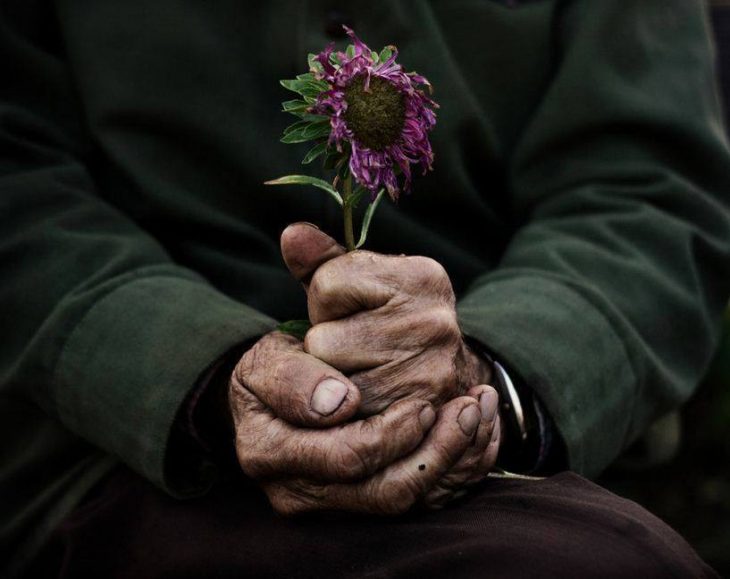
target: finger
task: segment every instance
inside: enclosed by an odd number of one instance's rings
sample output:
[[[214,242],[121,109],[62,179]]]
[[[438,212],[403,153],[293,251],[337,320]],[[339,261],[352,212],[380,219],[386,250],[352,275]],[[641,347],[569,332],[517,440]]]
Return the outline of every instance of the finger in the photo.
[[[381,366],[400,358],[406,358],[430,348],[457,343],[462,339],[455,310],[446,304],[426,303],[423,308],[394,311],[388,308],[381,308],[374,311],[360,312],[342,319],[317,324],[308,331],[304,341],[305,351],[344,372],[354,372]]]
[[[492,437],[485,453],[483,453],[479,469],[480,472],[487,474],[495,467],[500,447],[502,434],[501,419],[500,415],[498,413],[494,422]]]
[[[276,416],[292,424],[315,427],[324,427],[342,423],[354,415],[358,408],[361,398],[358,388],[339,371],[304,351],[301,342],[292,336],[274,331],[260,340],[242,357],[234,372],[232,385],[250,390]]]
[[[311,224],[302,222],[289,225],[282,233],[280,241],[282,256],[289,270],[296,279],[306,284],[313,273],[321,264],[333,258],[346,253],[345,249],[332,238]]]
[[[433,408],[425,401],[412,400],[396,403],[381,415],[326,430],[310,430],[297,428],[273,416],[259,402],[248,400],[248,410],[237,431],[236,445],[240,464],[247,474],[256,479],[277,478],[284,474],[293,477],[304,477],[318,481],[341,482],[361,479],[377,471],[415,449],[436,420]],[[250,391],[243,396],[252,397]]]
[[[447,274],[442,266],[433,259],[416,256],[389,256],[366,251],[355,251],[330,260],[317,269],[312,277],[308,292],[308,305],[311,322],[315,324],[341,318],[363,310],[372,310],[383,306],[396,296],[418,295],[421,301],[433,299],[453,304],[453,291]]]
[[[282,496],[286,499],[281,501],[293,513],[324,509],[331,509],[380,514],[399,514],[406,511],[428,491],[461,456],[473,438],[481,417],[477,401],[468,397],[458,397],[442,407],[436,422],[423,443],[411,454],[397,461],[372,477],[360,483],[327,485],[324,489],[315,485],[309,487],[311,492],[308,497],[299,492],[294,498],[287,488],[279,488],[272,498],[272,504]]]
[[[454,367],[442,353],[436,350],[431,350],[421,355],[407,355],[375,368],[351,374],[349,378],[358,387],[361,397],[358,413],[366,416],[379,413],[396,399],[415,398],[427,400],[438,407],[461,394],[457,375],[454,371]]]
[[[437,508],[454,498],[466,487],[483,479],[493,467],[497,456],[492,457],[494,447],[492,443],[497,435],[496,430],[498,418],[497,412],[499,400],[496,390],[489,385],[480,385],[469,390],[466,394],[479,400],[482,414],[482,418],[473,442],[465,451],[458,461],[428,492],[424,498],[424,505],[433,508]]]

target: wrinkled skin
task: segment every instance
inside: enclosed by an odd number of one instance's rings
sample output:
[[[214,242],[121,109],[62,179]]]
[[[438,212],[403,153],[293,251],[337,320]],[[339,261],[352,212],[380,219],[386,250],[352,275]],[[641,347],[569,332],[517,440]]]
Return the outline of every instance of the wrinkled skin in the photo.
[[[303,344],[293,337],[276,332],[266,335],[242,357],[231,379],[229,395],[235,427],[238,458],[244,472],[259,482],[278,513],[289,514],[325,509],[384,514],[400,514],[419,502],[435,509],[463,492],[464,488],[484,477],[494,466],[501,436],[497,393],[489,386],[490,368],[468,349],[462,338],[456,318],[454,293],[445,270],[435,261],[422,257],[388,256],[362,251],[347,254],[333,239],[308,224],[294,224],[282,233],[282,254],[292,274],[305,284],[312,327]]]
[[[439,262],[423,257],[387,256],[358,250],[331,260],[319,267],[312,278],[308,288],[308,302],[310,318],[314,326],[306,335],[305,351],[346,373],[360,389],[362,396],[361,411],[366,414],[374,414],[382,411],[397,400],[408,397],[426,399],[438,406],[463,393],[472,385],[489,382],[491,376],[488,367],[482,364],[464,343],[456,317],[454,293],[448,276]]]

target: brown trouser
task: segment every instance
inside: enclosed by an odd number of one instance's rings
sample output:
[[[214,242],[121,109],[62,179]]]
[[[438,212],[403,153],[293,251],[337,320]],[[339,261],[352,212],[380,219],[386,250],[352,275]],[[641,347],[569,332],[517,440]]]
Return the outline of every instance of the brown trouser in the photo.
[[[618,497],[570,472],[537,481],[488,479],[464,499],[440,511],[419,511],[397,518],[362,517],[343,514],[323,514],[288,520],[273,513],[264,495],[242,477],[223,482],[204,498],[188,501],[175,501],[127,469],[119,469],[96,489],[93,495],[61,525],[29,577],[163,578],[282,577],[340,578],[351,577],[547,577],[624,578],[717,577],[677,533],[638,505]]]

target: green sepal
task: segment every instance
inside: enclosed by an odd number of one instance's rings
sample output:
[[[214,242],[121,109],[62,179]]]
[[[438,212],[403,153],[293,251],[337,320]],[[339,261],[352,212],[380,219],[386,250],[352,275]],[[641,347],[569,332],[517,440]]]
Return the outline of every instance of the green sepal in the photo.
[[[351,59],[355,56],[355,46],[353,45],[348,45],[345,52],[346,52],[347,57]]]
[[[304,340],[307,332],[312,326],[309,320],[289,320],[278,325],[276,329],[280,332],[291,335],[300,340]]]
[[[326,170],[335,170],[339,172],[343,165],[349,160],[351,153],[350,143],[344,142],[341,145],[342,151],[332,148],[327,151],[326,156],[323,162],[323,168]],[[340,174],[340,178],[344,178],[344,176]]]
[[[332,170],[336,168],[337,163],[339,159],[342,154],[335,150],[327,153],[327,154],[323,162],[324,169],[328,170]]]
[[[283,135],[281,142],[289,144],[295,143],[299,143],[317,139],[324,137],[329,136],[331,129],[330,123],[326,121],[311,123],[308,121],[300,121],[289,127],[290,130]]]
[[[350,196],[347,202],[351,207],[356,208],[363,195],[367,190],[361,186],[357,186]]]
[[[380,53],[379,58],[380,63],[386,62],[392,55],[393,53],[391,46],[385,46]]]
[[[372,218],[385,192],[385,189],[381,189],[373,202],[368,206],[363,219],[360,236],[355,248],[358,249],[363,246],[366,241]]]
[[[307,61],[311,71],[322,71],[323,67],[321,63],[317,60],[317,54],[309,53],[307,57]]]
[[[304,175],[289,175],[273,180],[264,182],[265,185],[311,185],[325,191],[341,206],[344,204],[341,196],[333,186],[325,180],[310,176]]]
[[[302,161],[302,164],[309,164],[320,156],[325,153],[328,145],[327,141],[314,145],[310,150],[309,150]]]

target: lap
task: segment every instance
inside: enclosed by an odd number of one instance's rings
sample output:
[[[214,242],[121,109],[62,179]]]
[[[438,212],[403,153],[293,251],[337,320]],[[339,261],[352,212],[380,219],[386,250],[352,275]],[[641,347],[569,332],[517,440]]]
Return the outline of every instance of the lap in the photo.
[[[465,498],[439,511],[419,511],[397,518],[366,517],[332,513],[289,519],[274,514],[262,493],[241,477],[228,479],[203,498],[183,502],[174,500],[126,469],[120,469],[102,484],[95,497],[72,514],[56,532],[36,570],[53,577],[266,577],[482,577],[691,577],[714,576],[679,535],[635,503],[624,500],[574,474],[564,473],[542,480],[488,479]]]

